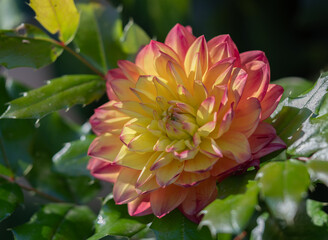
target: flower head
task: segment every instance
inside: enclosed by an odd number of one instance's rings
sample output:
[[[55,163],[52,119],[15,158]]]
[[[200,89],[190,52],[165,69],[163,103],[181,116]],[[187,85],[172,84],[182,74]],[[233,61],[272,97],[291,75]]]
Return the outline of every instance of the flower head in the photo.
[[[177,207],[188,217],[195,220],[196,214],[217,197],[216,182],[233,173],[245,170],[251,166],[258,166],[260,157],[286,146],[277,135],[274,128],[263,121],[274,111],[283,93],[282,87],[269,83],[270,77],[269,63],[264,53],[260,51],[252,51],[239,54],[238,49],[229,35],[220,35],[207,42],[203,36],[196,38],[191,32],[191,28],[177,24],[169,33],[164,44],[153,40],[138,53],[135,63],[127,61],[118,61],[118,68],[109,71],[107,77],[107,90],[110,101],[97,109],[90,120],[94,131],[98,136],[91,145],[88,154],[92,157],[88,166],[94,176],[114,183],[113,196],[117,204],[127,204],[130,215],[140,216],[153,213],[160,218]]]

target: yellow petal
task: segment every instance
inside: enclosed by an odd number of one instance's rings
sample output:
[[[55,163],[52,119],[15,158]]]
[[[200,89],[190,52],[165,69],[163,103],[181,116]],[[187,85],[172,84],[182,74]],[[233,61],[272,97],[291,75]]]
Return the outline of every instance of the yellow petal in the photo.
[[[144,166],[145,166],[149,159],[152,154],[153,153],[142,153],[142,154],[130,151],[129,150],[125,145],[123,145],[115,159],[114,163],[130,168],[138,170],[142,170]]]
[[[168,164],[159,168],[155,171],[157,183],[162,187],[165,187],[174,182],[179,176],[183,169],[183,167],[184,163],[177,160],[173,160]]]
[[[229,158],[235,159],[238,163],[241,163],[246,161],[250,159],[251,157],[251,153],[249,143],[246,137],[242,133],[231,131],[229,131],[226,133],[217,140],[216,139],[217,144],[222,151],[223,155]]]
[[[184,200],[187,194],[187,191],[182,187],[176,186],[172,184],[164,188],[161,188],[157,190],[150,193],[150,200],[153,212],[156,216],[160,218],[164,216],[168,213],[173,210],[181,204]]]
[[[178,179],[176,180],[174,184],[179,185],[185,187],[189,187],[194,186],[200,182],[203,181],[211,176],[210,172],[204,172],[200,173],[192,172],[187,172],[183,171],[180,175]]]
[[[187,161],[185,161],[184,171],[189,172],[204,172],[209,170],[215,163],[218,159],[218,157],[212,158],[209,157],[201,153],[198,153],[194,158]]]
[[[113,162],[120,150],[123,144],[119,139],[119,137],[110,133],[106,133],[106,134],[101,135],[94,139],[89,148],[88,153],[89,156],[101,159],[106,161]]]
[[[195,40],[188,50],[186,55],[184,64],[185,68],[188,78],[190,77],[188,76],[193,76],[193,80],[202,80],[202,78],[203,74],[207,71],[208,65],[208,53],[206,41],[203,35]]]
[[[144,152],[153,152],[153,149],[158,139],[157,137],[150,133],[143,133],[135,137],[129,142],[128,147],[131,151]]]
[[[127,168],[122,168],[120,172],[114,185],[113,192],[113,196],[116,203],[117,204],[124,204],[135,199],[138,195],[138,194],[135,189],[135,183],[140,172],[136,170]]]
[[[231,125],[230,128],[231,130],[236,131],[243,133],[246,137],[249,137],[255,130],[260,120],[261,114],[261,106],[259,101],[255,98],[250,98],[246,100],[244,100],[238,104],[238,106],[235,111],[235,115]]]

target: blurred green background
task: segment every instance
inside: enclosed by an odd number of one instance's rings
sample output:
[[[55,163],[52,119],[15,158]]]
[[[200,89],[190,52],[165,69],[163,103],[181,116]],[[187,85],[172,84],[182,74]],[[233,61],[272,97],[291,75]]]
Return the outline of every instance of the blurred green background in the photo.
[[[176,23],[192,26],[195,36],[204,35],[208,40],[217,35],[229,33],[241,52],[251,50],[261,50],[265,52],[271,65],[272,80],[288,76],[297,76],[312,80],[316,79],[320,71],[328,69],[328,0],[291,0],[287,1],[279,0],[158,0],[106,0],[118,9],[120,8],[124,26],[131,18],[138,24],[152,37],[160,41],[164,40],[167,33]],[[0,28],[11,28],[23,21],[28,22],[34,22],[33,13],[29,8],[24,0],[0,0]],[[65,55],[60,58],[56,68],[55,75],[80,72],[82,68]]]

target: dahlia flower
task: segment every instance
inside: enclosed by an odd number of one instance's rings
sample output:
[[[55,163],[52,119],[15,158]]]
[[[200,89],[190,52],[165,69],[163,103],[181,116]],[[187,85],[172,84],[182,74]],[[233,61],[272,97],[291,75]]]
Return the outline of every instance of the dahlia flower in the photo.
[[[192,33],[191,28],[177,24],[168,34],[164,43],[152,41],[139,52],[134,63],[126,60],[118,61],[118,68],[109,71],[107,77],[107,91],[110,101],[97,109],[90,120],[93,130],[98,136],[92,143],[88,153],[91,158],[88,167],[94,177],[114,183],[113,196],[116,204],[128,204],[128,213],[134,217],[154,213],[159,219],[177,207],[192,220],[197,221],[197,213],[217,197],[216,183],[231,174],[246,170],[251,166],[258,166],[261,157],[285,146],[273,127],[264,121],[275,109],[283,93],[283,88],[270,83],[270,70],[268,60],[262,51],[252,51],[240,53],[229,35],[220,35],[207,42],[203,36],[196,38]]]

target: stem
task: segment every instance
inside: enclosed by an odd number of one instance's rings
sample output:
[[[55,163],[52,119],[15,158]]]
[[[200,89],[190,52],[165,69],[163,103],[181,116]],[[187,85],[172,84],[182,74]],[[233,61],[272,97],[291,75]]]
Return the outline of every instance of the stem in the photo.
[[[246,237],[247,233],[248,232],[244,231],[243,232],[239,234],[239,235],[234,238],[234,240],[242,240]]]
[[[13,172],[13,170],[11,168],[8,157],[7,157],[4,146],[3,145],[1,138],[0,139],[0,149],[2,153],[5,164],[10,171]],[[0,134],[1,136],[1,132]]]
[[[78,54],[73,50],[67,46],[63,43],[61,42],[57,42],[58,46],[59,45],[65,50],[75,57],[89,68],[98,75],[104,79],[105,79],[105,75],[93,66],[85,59],[80,55]]]
[[[0,176],[0,177],[10,182],[12,182],[16,184],[22,188],[22,189],[33,192],[40,196],[53,202],[57,202],[60,203],[65,202],[57,198],[40,191],[32,187],[28,186],[27,186],[16,181],[5,176],[1,175]]]

